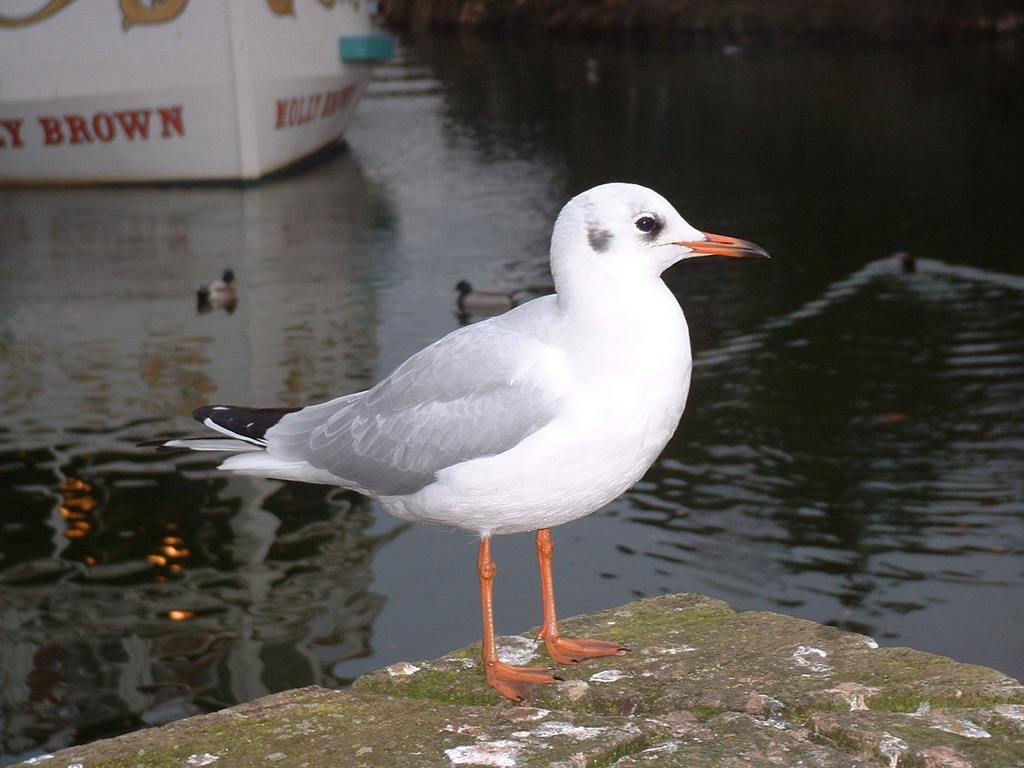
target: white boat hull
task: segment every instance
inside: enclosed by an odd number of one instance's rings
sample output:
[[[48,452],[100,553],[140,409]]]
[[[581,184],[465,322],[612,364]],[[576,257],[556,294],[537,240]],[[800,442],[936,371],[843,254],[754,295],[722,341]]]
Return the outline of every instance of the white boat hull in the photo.
[[[44,0],[13,0],[23,13],[0,12],[0,181],[34,183],[143,182],[189,180],[256,179],[282,169],[341,140],[369,76],[373,56],[359,56],[363,61],[342,61],[339,40],[370,40],[373,32],[366,2],[340,0],[225,0],[216,3],[167,0],[145,7],[140,0],[121,0],[121,6],[89,0],[49,0],[58,9],[31,23],[24,22]],[[133,8],[137,17],[177,11],[171,18],[147,23],[130,19]]]

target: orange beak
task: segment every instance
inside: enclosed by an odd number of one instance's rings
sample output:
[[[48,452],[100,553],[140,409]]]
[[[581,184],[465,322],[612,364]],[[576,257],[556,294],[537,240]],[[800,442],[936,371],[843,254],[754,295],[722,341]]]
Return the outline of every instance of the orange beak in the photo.
[[[706,240],[698,241],[689,241],[679,242],[674,244],[686,247],[698,254],[707,255],[716,255],[730,257],[753,257],[770,258],[768,253],[761,247],[751,242],[737,238],[709,233],[704,233]]]

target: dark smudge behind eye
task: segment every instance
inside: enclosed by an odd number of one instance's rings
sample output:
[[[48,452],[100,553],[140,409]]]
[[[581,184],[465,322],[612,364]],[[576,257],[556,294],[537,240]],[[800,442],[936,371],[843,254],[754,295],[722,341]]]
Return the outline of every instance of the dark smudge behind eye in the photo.
[[[612,232],[594,225],[587,230],[587,239],[592,249],[597,253],[601,253],[609,249],[612,238]]]

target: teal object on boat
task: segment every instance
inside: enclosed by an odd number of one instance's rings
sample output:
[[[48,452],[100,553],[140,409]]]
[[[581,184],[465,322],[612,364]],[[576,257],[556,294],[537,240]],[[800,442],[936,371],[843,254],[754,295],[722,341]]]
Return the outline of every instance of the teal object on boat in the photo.
[[[392,58],[394,54],[394,48],[392,39],[389,35],[381,33],[353,36],[343,36],[339,38],[340,58],[345,62],[367,62],[380,61]]]

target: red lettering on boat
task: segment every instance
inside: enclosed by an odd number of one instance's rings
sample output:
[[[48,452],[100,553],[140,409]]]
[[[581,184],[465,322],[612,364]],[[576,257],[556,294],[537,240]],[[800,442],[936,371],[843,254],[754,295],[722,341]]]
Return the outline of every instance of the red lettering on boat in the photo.
[[[44,132],[44,145],[53,145],[63,143],[64,137],[60,122],[57,118],[51,117],[39,117],[38,120]]]
[[[151,119],[156,114],[160,120],[160,138],[172,138],[185,135],[183,105],[107,112],[101,110],[90,115],[76,114],[66,114],[60,118],[52,116],[37,116],[36,120],[42,131],[43,146],[88,144],[95,141],[109,143],[121,138],[131,141],[149,139]],[[20,118],[15,120],[0,120],[0,148],[7,145],[3,132],[5,129],[9,136],[11,146],[20,147],[26,145],[20,129],[24,121]]]
[[[79,114],[64,115],[70,137],[69,140],[71,144],[86,143],[91,143],[92,139],[88,131],[88,125],[84,116]]]
[[[116,132],[116,126],[113,116],[107,113],[99,112],[94,115],[92,121],[92,127],[94,136],[102,142],[106,143],[111,141],[115,138]]]
[[[20,132],[23,121],[22,119],[15,119],[13,120],[0,120],[0,127],[4,128],[9,133],[11,147],[22,147],[23,143],[20,136]],[[0,136],[0,148],[6,147],[8,143],[6,137]]]
[[[180,105],[167,108],[158,108],[157,110],[161,118],[163,130],[161,134],[163,138],[167,138],[172,137],[171,128],[180,136],[184,136],[183,111],[183,107]]]
[[[325,119],[350,103],[356,91],[356,86],[350,85],[343,89],[292,97],[283,98],[275,100],[275,117],[274,126],[275,130],[300,126],[318,120]]]
[[[138,135],[143,139],[148,139],[149,125],[149,121],[151,110],[148,109],[144,110],[120,111],[114,113],[125,135],[130,140],[134,140]]]

